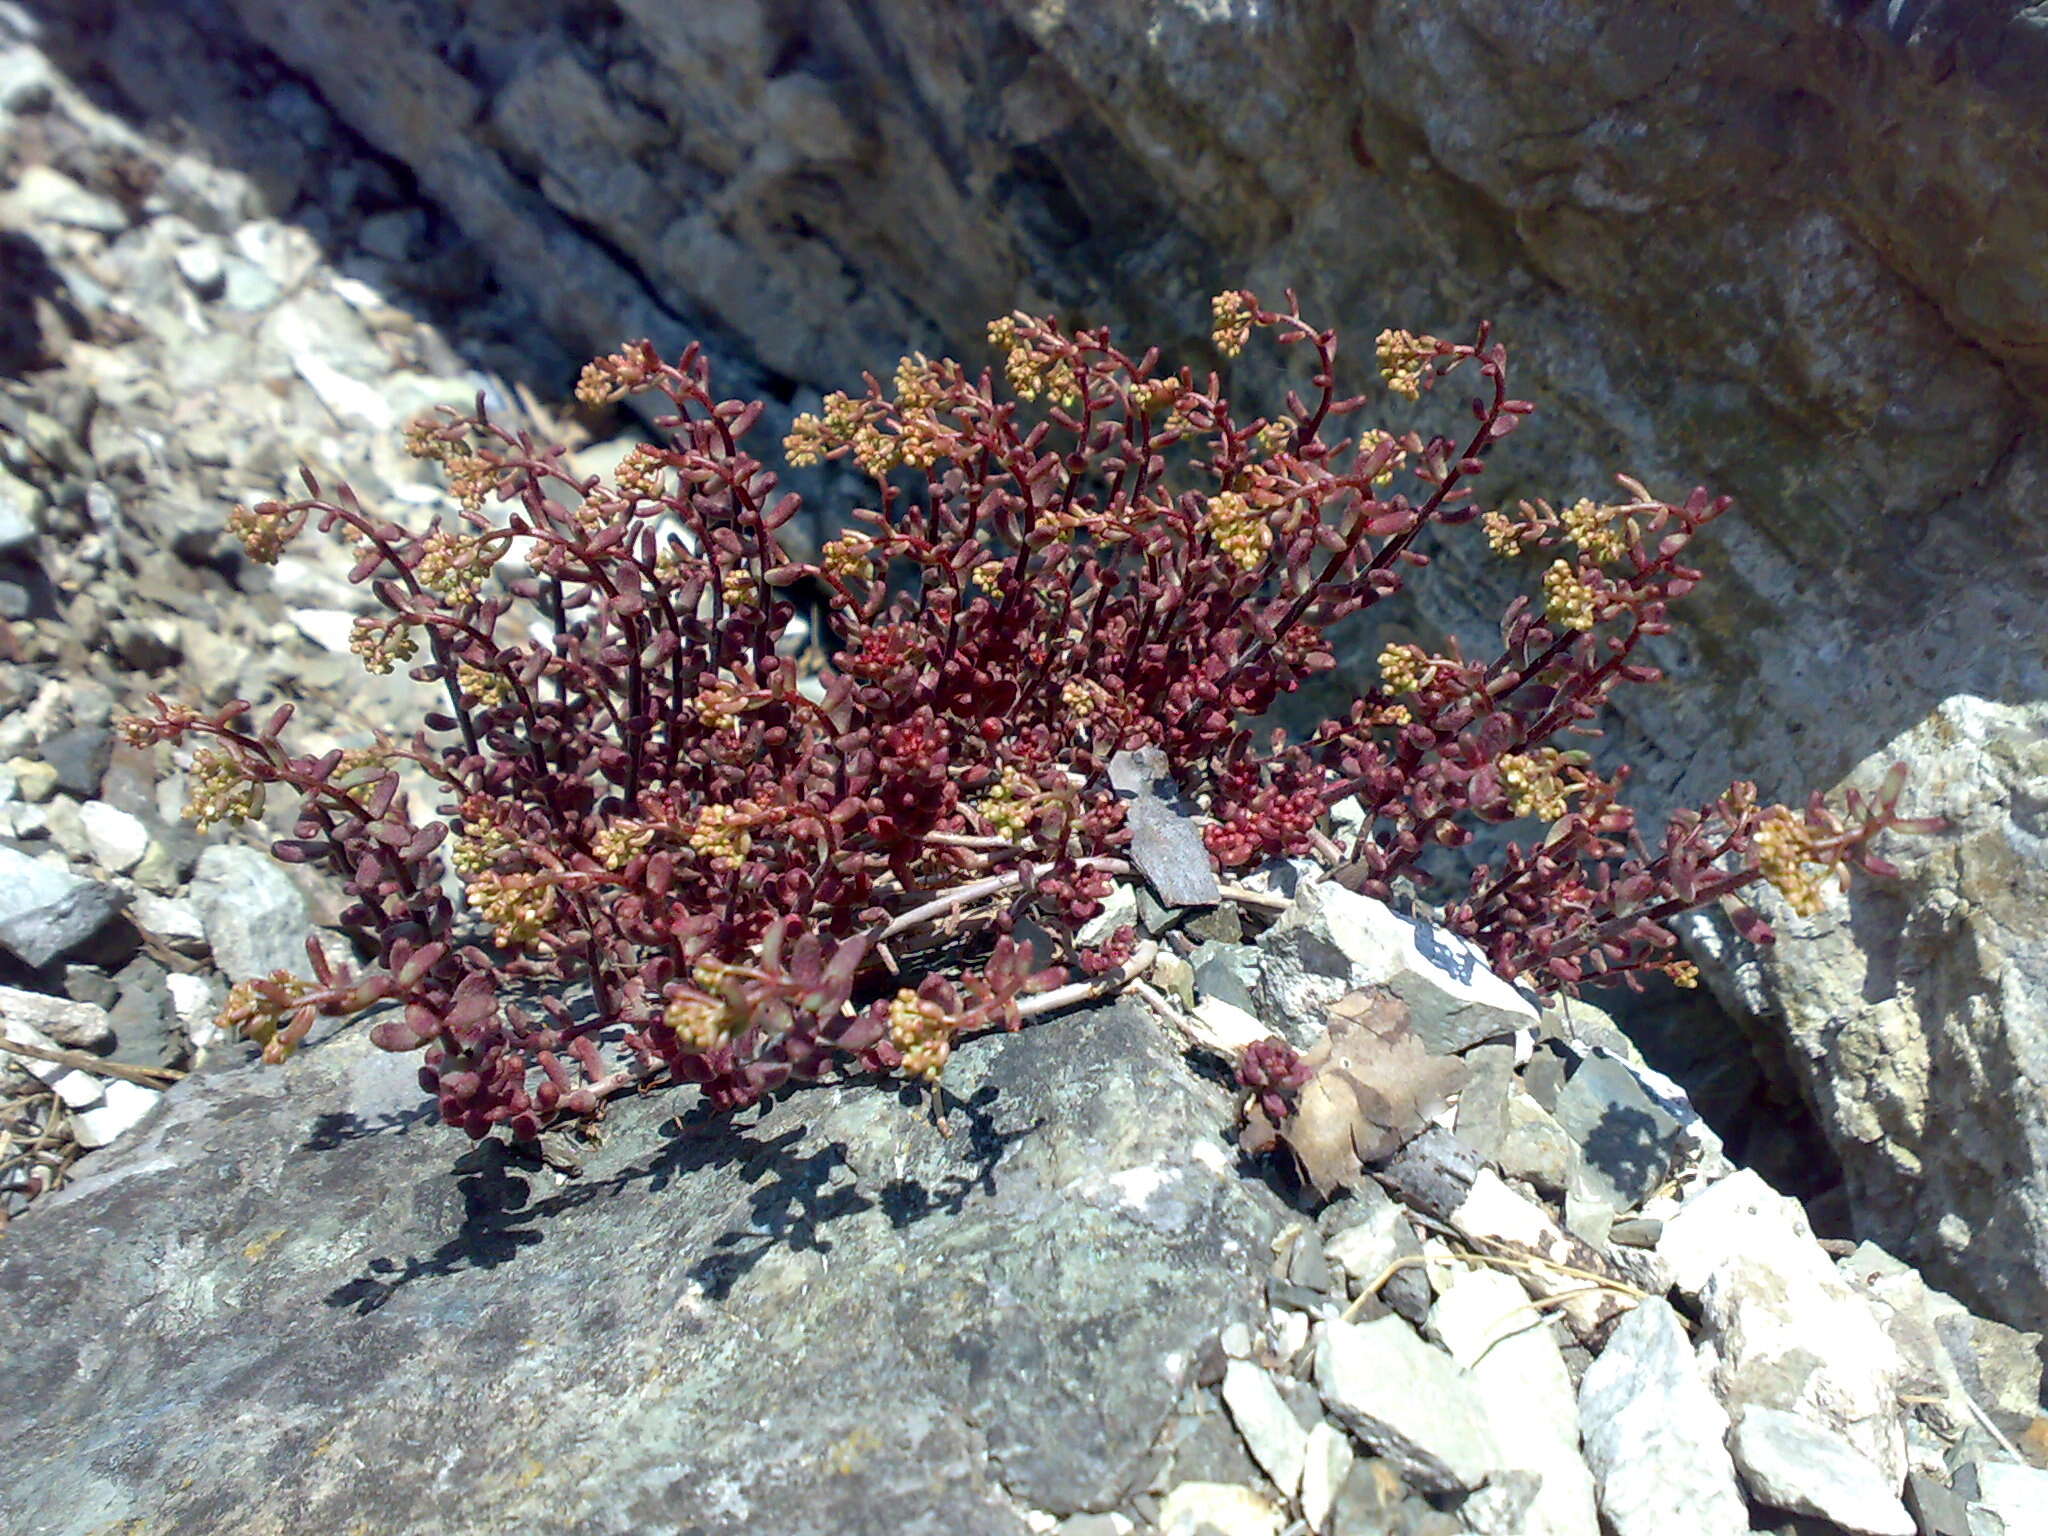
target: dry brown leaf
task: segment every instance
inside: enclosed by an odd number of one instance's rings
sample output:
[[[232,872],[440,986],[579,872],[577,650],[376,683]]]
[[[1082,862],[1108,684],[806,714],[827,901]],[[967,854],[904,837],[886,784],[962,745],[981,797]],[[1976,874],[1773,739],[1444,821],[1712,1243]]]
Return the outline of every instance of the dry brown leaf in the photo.
[[[1357,1179],[1368,1166],[1384,1161],[1422,1131],[1468,1078],[1465,1066],[1455,1058],[1431,1056],[1410,1026],[1407,1006],[1385,990],[1370,989],[1348,995],[1330,1008],[1326,1038],[1302,1058],[1315,1074],[1300,1092],[1297,1113],[1274,1132],[1295,1156],[1311,1186],[1324,1198]]]

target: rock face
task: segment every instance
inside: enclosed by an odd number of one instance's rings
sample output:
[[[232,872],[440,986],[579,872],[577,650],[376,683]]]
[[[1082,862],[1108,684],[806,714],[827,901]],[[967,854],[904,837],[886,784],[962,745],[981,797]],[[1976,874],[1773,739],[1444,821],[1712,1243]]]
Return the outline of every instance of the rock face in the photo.
[[[1842,1162],[1860,1234],[1923,1267],[1931,1279],[2016,1327],[2035,1327],[2048,1312],[2048,819],[2048,706],[2009,707],[1959,696],[1856,771],[1848,782],[1870,790],[1893,760],[1911,767],[1905,812],[1948,817],[1951,830],[1935,836],[1891,839],[1884,850],[1903,873],[1897,882],[1863,882],[1808,920],[1768,904],[1779,944],[1748,954],[1713,917],[1687,919],[1704,953],[1721,957],[1708,973],[1728,999],[1781,1041]]]
[[[954,1061],[955,1135],[942,1138],[899,1096],[867,1084],[797,1093],[745,1128],[675,1121],[676,1095],[622,1106],[579,1181],[465,1148],[421,1110],[412,1062],[375,1051],[357,1030],[310,1049],[281,1073],[235,1068],[185,1086],[163,1113],[13,1228],[0,1259],[0,1349],[53,1388],[9,1407],[21,1460],[0,1497],[0,1526],[31,1536],[69,1536],[144,1515],[162,1532],[512,1529],[844,1532],[1025,1531],[1024,1510],[1067,1514],[1120,1499],[1222,1324],[1253,1319],[1279,1204],[1225,1153],[1228,1096],[1192,1075],[1143,1013],[1119,1007],[966,1047]]]
[[[1679,686],[1631,705],[1640,793],[1697,800],[1741,772],[1772,792],[1826,782],[1958,688],[2007,699],[2048,693],[2036,629],[2044,458],[2038,411],[2048,392],[2048,28],[2034,8],[1796,0],[1642,6],[1630,0],[1222,7],[1203,0],[691,6],[624,0],[596,22],[582,5],[420,8],[397,0],[179,0],[108,13],[86,44],[143,110],[182,120],[190,97],[175,61],[267,53],[304,76],[355,130],[406,166],[566,346],[591,351],[627,335],[704,336],[733,366],[728,387],[790,393],[847,385],[910,346],[974,347],[985,319],[1019,302],[1067,308],[1165,342],[1192,340],[1220,286],[1298,287],[1306,308],[1363,341],[1386,324],[1456,330],[1487,314],[1514,348],[1533,398],[1557,402],[1507,458],[1490,494],[1596,495],[1619,468],[1672,492],[1706,479],[1749,509],[1720,526],[1705,557],[1714,572],[1664,652]],[[1482,633],[1532,574],[1492,561],[1476,538],[1454,540],[1418,596],[1430,621]],[[271,141],[224,120],[223,151],[268,158]]]

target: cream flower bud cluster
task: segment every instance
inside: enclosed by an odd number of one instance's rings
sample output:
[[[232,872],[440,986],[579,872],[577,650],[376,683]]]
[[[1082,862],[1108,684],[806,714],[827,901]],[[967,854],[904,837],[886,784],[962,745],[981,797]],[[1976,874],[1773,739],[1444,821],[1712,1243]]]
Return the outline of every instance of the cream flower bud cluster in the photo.
[[[226,520],[226,527],[240,542],[248,558],[259,564],[273,565],[291,540],[292,530],[279,502],[262,502],[253,510],[237,503]]]
[[[1562,512],[1561,519],[1568,535],[1594,561],[1605,563],[1620,559],[1627,551],[1635,535],[1634,524],[1626,517],[1624,507],[1601,507],[1587,497]]]
[[[678,995],[670,1000],[664,1012],[664,1022],[686,1049],[702,1053],[714,1050],[736,1038],[742,1021],[728,1003],[716,999]]]
[[[1545,572],[1546,614],[1554,622],[1565,628],[1582,631],[1591,629],[1596,623],[1600,594],[1570,562],[1559,559]]]
[[[734,867],[744,860],[751,848],[751,834],[739,812],[729,806],[711,805],[702,808],[687,832],[685,840],[694,851],[710,860],[714,867]]]
[[[1405,694],[1418,692],[1430,684],[1440,664],[1415,645],[1390,644],[1382,649],[1377,658],[1384,686],[1390,694]]]
[[[480,540],[462,537],[437,529],[422,540],[422,553],[413,573],[421,584],[453,603],[462,605],[477,602],[482,584],[495,562],[487,546]]]
[[[182,814],[202,833],[216,824],[233,824],[256,819],[261,815],[265,799],[263,786],[249,777],[229,754],[208,747],[197,750],[187,771],[187,801]]]
[[[1530,754],[1506,754],[1499,759],[1498,767],[1515,814],[1547,821],[1560,820],[1568,810],[1567,797],[1576,786],[1568,785],[1559,773],[1560,755],[1555,749],[1544,748]]]
[[[593,407],[609,404],[644,386],[649,376],[642,360],[636,352],[629,351],[598,358],[585,365],[580,374],[575,393],[579,401]]]
[[[471,700],[486,707],[497,707],[511,701],[515,688],[511,678],[465,663],[459,663],[457,678],[460,691]]]
[[[417,652],[417,641],[409,626],[401,620],[382,620],[366,616],[355,619],[348,642],[350,651],[361,660],[366,670],[379,675],[389,674],[397,664],[411,659]]]
[[[1062,354],[1048,349],[1045,343],[1032,344],[1019,334],[1019,322],[1031,323],[1022,312],[990,322],[987,333],[992,344],[1005,351],[1005,376],[1010,389],[1020,400],[1035,401],[1042,397],[1070,410],[1080,404],[1079,380],[1071,364]]]
[[[1835,862],[1819,853],[1815,831],[1788,807],[1774,807],[1765,813],[1753,837],[1760,872],[1786,899],[1795,912],[1802,916],[1818,915],[1824,904],[1822,879]],[[1819,878],[1811,869],[1816,865],[1822,871]]]
[[[849,531],[826,543],[822,553],[824,570],[841,580],[866,579],[872,577],[875,541],[859,531]]]
[[[1013,766],[1005,766],[999,781],[988,789],[974,804],[974,808],[993,834],[1015,842],[1025,837],[1038,789],[1022,771]]]
[[[1364,429],[1358,436],[1357,453],[1361,460],[1368,458],[1381,447],[1395,441],[1392,434],[1382,429]],[[1397,469],[1406,462],[1407,454],[1405,450],[1395,452],[1381,471],[1372,478],[1374,486],[1386,486],[1394,480]]]
[[[1249,339],[1252,323],[1252,313],[1241,292],[1227,291],[1212,298],[1212,340],[1217,350],[1225,357],[1233,358],[1240,354]]]
[[[1226,492],[1208,500],[1206,522],[1209,535],[1242,570],[1256,569],[1267,557],[1273,542],[1272,528],[1243,494]]]
[[[887,1011],[891,1041],[902,1054],[901,1070],[905,1075],[936,1084],[950,1055],[953,1035],[958,1023],[935,1001],[921,998],[914,992],[907,989],[898,992]]]
[[[642,443],[634,446],[617,465],[613,477],[618,490],[628,497],[651,501],[661,499],[666,488],[666,464],[660,450],[651,444]]]
[[[742,568],[733,568],[725,571],[721,578],[720,589],[723,600],[730,608],[750,608],[759,606],[761,597],[760,584],[753,572]]]
[[[1424,372],[1437,353],[1437,339],[1427,335],[1418,336],[1405,330],[1388,329],[1382,331],[1376,339],[1376,351],[1380,372],[1390,392],[1410,400],[1419,399]]]
[[[471,879],[465,887],[467,903],[494,928],[493,940],[500,948],[518,948],[530,943],[542,933],[556,912],[557,893],[551,884],[534,884],[528,878],[487,870]]]
[[[592,840],[592,855],[606,868],[615,871],[623,870],[652,844],[657,830],[650,822],[620,818],[601,828]]]

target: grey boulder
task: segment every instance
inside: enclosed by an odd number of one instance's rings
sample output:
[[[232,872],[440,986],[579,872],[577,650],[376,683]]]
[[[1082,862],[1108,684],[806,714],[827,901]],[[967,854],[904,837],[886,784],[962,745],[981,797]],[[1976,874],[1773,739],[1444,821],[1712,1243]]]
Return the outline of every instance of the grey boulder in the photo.
[[[458,1530],[749,1533],[1025,1533],[1027,1509],[1061,1516],[1113,1507],[1145,1474],[1146,1456],[1221,1327],[1259,1318],[1261,1266],[1281,1215],[1273,1196],[1238,1174],[1224,1138],[1230,1096],[1190,1072],[1147,1015],[1120,1005],[963,1045],[949,1069],[953,1135],[940,1136],[906,1095],[872,1083],[804,1088],[737,1120],[700,1120],[682,1092],[618,1103],[580,1179],[570,1182],[437,1125],[414,1080],[416,1059],[381,1054],[353,1027],[275,1069],[241,1067],[186,1080],[155,1119],[14,1225],[0,1254],[0,1348],[21,1388],[5,1403],[15,1470],[0,1489],[0,1527],[27,1536],[77,1536],[144,1519],[161,1536],[266,1529],[440,1533]]]

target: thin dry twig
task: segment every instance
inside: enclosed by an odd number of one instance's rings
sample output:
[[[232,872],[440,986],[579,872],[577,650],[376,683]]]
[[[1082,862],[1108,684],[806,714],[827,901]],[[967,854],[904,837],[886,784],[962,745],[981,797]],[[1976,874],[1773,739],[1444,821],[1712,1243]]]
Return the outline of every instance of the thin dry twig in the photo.
[[[108,1060],[73,1050],[51,1049],[0,1038],[0,1050],[57,1064],[92,1074],[112,1077],[154,1088],[162,1088],[182,1079],[187,1073],[176,1069],[142,1067]]]

